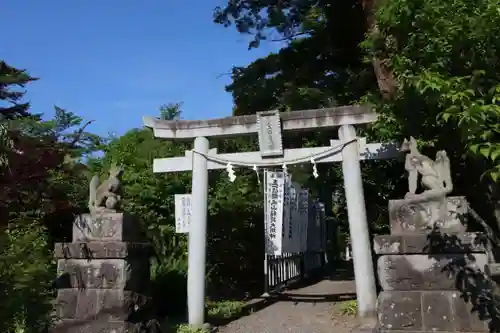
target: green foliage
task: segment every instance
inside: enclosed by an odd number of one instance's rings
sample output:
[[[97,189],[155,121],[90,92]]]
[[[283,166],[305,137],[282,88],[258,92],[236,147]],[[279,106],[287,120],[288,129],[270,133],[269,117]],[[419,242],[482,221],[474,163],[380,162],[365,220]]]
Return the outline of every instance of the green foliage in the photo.
[[[187,239],[185,235],[175,234],[174,213],[174,193],[189,193],[188,185],[190,177],[188,173],[170,174],[153,174],[153,158],[183,155],[183,145],[175,145],[153,138],[151,130],[147,129],[129,131],[125,135],[111,140],[104,150],[104,157],[91,159],[88,164],[90,169],[93,173],[104,173],[112,163],[122,164],[126,168],[123,177],[123,187],[124,199],[121,207],[126,211],[139,217],[150,240],[153,244],[156,255],[152,262],[152,279],[153,283],[151,291],[161,315],[167,312],[178,315],[184,314],[185,310],[187,262]]]
[[[379,32],[364,44],[370,51],[383,57],[390,66],[398,80],[399,88],[397,103],[404,101],[407,106],[411,101],[426,112],[420,112],[419,124],[424,131],[427,127],[450,127],[459,129],[458,134],[467,149],[490,160],[492,169],[491,177],[498,178],[498,162],[500,133],[499,78],[499,64],[497,58],[500,47],[498,38],[500,18],[498,11],[500,4],[499,0],[483,0],[476,2],[433,0],[415,2],[404,0],[398,0],[385,3],[379,7],[376,15]]]
[[[252,114],[257,111],[280,107],[286,110],[294,110],[339,104],[347,104],[363,95],[366,89],[376,84],[369,65],[363,63],[363,54],[358,45],[364,38],[366,23],[361,2],[337,1],[332,2],[302,1],[273,1],[238,0],[227,2],[227,6],[215,8],[214,21],[225,26],[234,25],[238,32],[255,36],[248,47],[258,47],[262,41],[277,41],[288,44],[276,54],[271,54],[255,61],[248,66],[233,68],[232,74],[233,82],[226,89],[232,93],[236,107],[235,114]]]
[[[356,316],[358,308],[357,304],[357,300],[349,300],[347,301],[343,301],[336,304],[335,305],[336,309],[340,314],[350,316]]]
[[[24,88],[26,84],[38,79],[32,77],[24,70],[17,69],[9,65],[4,61],[0,59],[0,119],[3,118],[10,119],[18,117],[26,117],[30,115],[29,110],[29,103],[23,103],[22,100],[24,96],[24,91],[15,88]]]
[[[3,296],[0,300],[0,332],[14,332],[37,333],[42,331],[51,320],[52,305],[50,301],[52,294],[52,285],[56,273],[54,263],[52,259],[47,230],[36,221],[28,222],[21,225],[11,225],[0,235],[0,292]]]
[[[500,174],[500,130],[499,81],[500,65],[497,58],[500,50],[499,32],[500,16],[498,10],[500,4],[499,0],[481,0],[476,2],[433,0],[418,1],[398,0],[380,3],[375,13],[377,32],[371,35],[363,44],[368,53],[381,59],[391,70],[397,82],[397,90],[390,100],[380,100],[376,94],[366,95],[364,101],[373,103],[382,116],[370,133],[375,138],[413,135],[418,138],[423,150],[431,154],[437,149],[446,149],[451,160],[456,192],[467,195],[469,200],[482,216],[491,217],[491,211],[496,208],[497,219],[500,224],[498,181]]]
[[[226,319],[233,318],[239,316],[243,312],[243,308],[245,304],[243,301],[233,301],[227,300],[229,301],[221,301],[217,302],[209,301],[207,303],[208,312],[208,316],[212,319]]]
[[[84,131],[84,126],[81,126],[82,119],[57,107],[55,119],[47,121],[42,121],[29,117],[3,121],[2,123],[7,129],[7,135],[14,143],[9,147],[4,147],[3,151],[6,162],[0,172],[0,216],[9,216],[9,219],[19,218],[23,216],[44,219],[57,211],[66,210],[77,210],[83,205],[81,200],[84,196],[85,172],[86,167],[81,163],[87,154],[95,150],[100,142],[98,137]],[[1,223],[7,223],[8,219],[4,219]]]
[[[483,0],[476,2],[433,0],[416,1],[402,0],[376,2],[378,6],[372,13],[372,0],[356,4],[339,1],[318,3],[314,1],[292,2],[240,0],[228,1],[226,6],[215,10],[214,22],[228,26],[234,25],[240,33],[254,35],[249,47],[258,47],[261,41],[278,40],[288,42],[283,49],[253,62],[248,67],[233,68],[233,81],[226,89],[232,93],[235,104],[234,114],[251,114],[259,110],[273,109],[292,110],[361,102],[373,104],[380,116],[378,122],[367,128],[360,128],[359,135],[366,135],[370,141],[400,141],[411,134],[417,138],[425,154],[432,155],[438,149],[446,149],[451,159],[456,193],[465,194],[481,215],[489,217],[493,206],[497,206],[497,217],[500,223],[500,188],[485,181],[484,174],[496,183],[500,177],[500,126],[498,97],[499,67],[498,56],[500,20],[498,0]],[[374,231],[381,231],[385,229],[387,199],[402,196],[405,188],[401,164],[396,161],[366,163],[363,172],[368,213]],[[395,81],[396,91],[390,98],[382,98],[377,80],[384,80],[374,65],[374,58],[387,68]],[[307,182],[313,189],[321,184],[333,184],[332,193],[342,189],[336,185],[342,176],[337,169],[321,173],[321,179]],[[323,137],[319,135],[308,136],[306,140],[293,137],[287,138],[291,146],[322,143],[332,133],[326,133]],[[341,194],[337,203],[327,211],[337,219],[345,219]],[[373,23],[376,29],[366,34]],[[328,202],[328,193],[323,193],[324,200]]]
[[[155,250],[155,256],[152,261],[152,294],[159,310],[158,315],[184,315],[186,308],[187,240],[186,235],[175,233],[174,209],[174,194],[190,193],[191,183],[191,172],[163,174],[152,173],[154,158],[181,156],[190,147],[184,144],[168,142],[154,138],[151,129],[130,130],[124,135],[111,141],[105,148],[104,158],[90,159],[88,165],[93,172],[104,172],[113,162],[126,166],[123,177],[123,210],[139,217]],[[261,194],[253,170],[246,173],[238,172],[238,179],[232,184],[222,172],[210,172],[209,205],[207,286],[209,295],[225,295],[244,294],[261,283],[262,259],[262,213]],[[230,151],[244,148],[247,142],[237,141],[232,142],[226,141],[212,143],[221,151]]]
[[[175,332],[176,333],[207,333],[210,331],[204,328],[195,328],[187,324],[181,324],[174,328]]]
[[[207,299],[206,305],[208,312],[208,316],[207,321],[216,326],[219,321],[222,321],[234,319],[242,315],[243,313],[245,303],[241,301],[233,301],[229,300],[223,301],[214,301]],[[206,327],[199,329],[194,328],[188,324],[177,322],[171,318],[168,318],[162,326],[162,330],[165,332],[185,333],[198,332],[204,333],[214,331]]]
[[[2,105],[0,119],[1,134],[0,157],[0,292],[2,296],[0,300],[0,332],[42,332],[51,321],[53,292],[52,285],[56,276],[52,254],[53,242],[57,240],[66,240],[70,234],[74,215],[84,207],[87,194],[85,168],[82,163],[86,156],[98,148],[101,142],[99,137],[85,131],[86,124],[82,124],[83,119],[70,112],[55,106],[55,118],[44,122],[39,115],[34,116],[29,113],[29,103],[22,103],[23,91],[16,90],[14,86],[24,87],[26,83],[34,80],[24,72],[10,67],[0,61],[0,96]]]
[[[181,116],[182,110],[182,102],[177,102],[179,103],[170,103],[160,106],[160,119],[167,120],[179,120]]]
[[[227,2],[227,6],[215,10],[215,22],[230,26],[233,22],[238,32],[254,34],[255,39],[250,46],[257,47],[262,40],[277,39],[288,43],[279,51],[257,60],[245,67],[232,68],[232,83],[225,88],[232,94],[235,105],[234,115],[253,114],[257,111],[275,109],[286,111],[338,106],[355,102],[369,90],[375,88],[377,84],[370,64],[363,63],[364,51],[357,45],[364,39],[366,20],[361,4],[341,1],[319,3],[314,1],[292,2],[240,0]],[[394,162],[370,162],[364,165],[365,195],[369,200],[367,210],[374,231],[383,232],[387,227],[387,219],[384,214],[387,209],[387,198],[396,196],[395,192],[401,191],[401,172],[394,172]],[[339,165],[319,165],[319,179],[313,179],[308,165],[291,168],[294,178],[309,188],[326,203],[327,214],[335,219],[331,220],[344,234],[348,233],[343,186],[342,172]],[[284,141],[287,148],[293,148],[329,145],[329,140],[337,137],[336,131],[322,131],[322,133],[312,133],[296,135],[286,134]],[[398,133],[387,127],[384,140],[392,140]],[[333,252],[343,245],[333,243]],[[333,193],[339,193],[334,203],[331,199]]]

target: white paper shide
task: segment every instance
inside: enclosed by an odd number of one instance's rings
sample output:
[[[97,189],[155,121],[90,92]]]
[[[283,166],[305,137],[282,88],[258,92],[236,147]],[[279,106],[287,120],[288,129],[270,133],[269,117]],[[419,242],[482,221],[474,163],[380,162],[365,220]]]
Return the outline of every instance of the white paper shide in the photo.
[[[176,233],[189,233],[189,228],[191,223],[192,211],[192,201],[191,194],[176,194],[174,199],[175,201],[175,219]]]

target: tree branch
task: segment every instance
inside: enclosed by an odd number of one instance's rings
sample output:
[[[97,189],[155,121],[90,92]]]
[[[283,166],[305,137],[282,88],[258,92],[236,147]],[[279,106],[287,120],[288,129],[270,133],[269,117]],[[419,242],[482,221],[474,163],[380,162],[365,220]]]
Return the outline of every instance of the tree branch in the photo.
[[[311,31],[306,31],[308,32],[299,32],[294,34],[290,36],[277,39],[272,39],[268,41],[275,42],[289,41],[301,36],[311,35]]]
[[[91,121],[88,121],[80,128],[76,134],[74,139],[71,142],[69,146],[71,150],[74,146],[80,139],[83,134],[84,131],[87,126],[94,122],[94,120],[89,120]]]

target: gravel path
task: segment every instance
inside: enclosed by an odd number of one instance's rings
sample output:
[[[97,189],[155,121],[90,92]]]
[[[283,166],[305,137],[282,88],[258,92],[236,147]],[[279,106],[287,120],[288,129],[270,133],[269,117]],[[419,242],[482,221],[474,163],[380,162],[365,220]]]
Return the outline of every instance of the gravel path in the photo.
[[[247,316],[238,319],[217,330],[222,333],[325,333],[335,331],[335,333],[348,333],[356,324],[353,318],[336,314],[333,308],[334,304],[351,294],[355,293],[354,281],[336,281],[324,280],[307,287],[283,292],[278,298],[277,302]]]

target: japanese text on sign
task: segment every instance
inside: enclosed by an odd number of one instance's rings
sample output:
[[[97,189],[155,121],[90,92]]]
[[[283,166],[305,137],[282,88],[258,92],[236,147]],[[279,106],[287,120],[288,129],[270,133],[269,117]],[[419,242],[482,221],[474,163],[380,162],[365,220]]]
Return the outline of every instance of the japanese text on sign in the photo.
[[[176,233],[189,233],[189,228],[191,223],[192,211],[192,205],[191,194],[175,194],[175,215]]]

